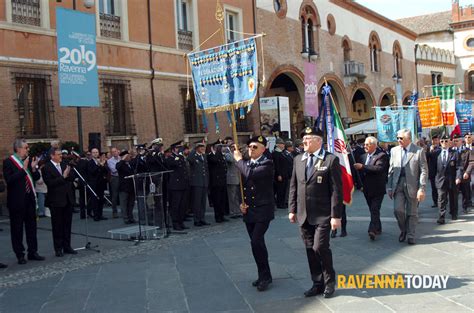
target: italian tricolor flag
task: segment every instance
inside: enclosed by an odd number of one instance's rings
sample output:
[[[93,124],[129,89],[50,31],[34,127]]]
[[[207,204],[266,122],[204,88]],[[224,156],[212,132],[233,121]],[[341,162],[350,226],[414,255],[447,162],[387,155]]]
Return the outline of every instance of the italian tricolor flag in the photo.
[[[343,204],[350,205],[352,201],[352,194],[354,190],[354,185],[349,160],[347,148],[348,141],[345,135],[341,119],[334,104],[331,100],[330,87],[326,86],[325,94],[326,118],[328,151],[332,153],[339,158],[341,168],[343,191]]]
[[[458,125],[455,110],[455,85],[436,85],[432,87],[432,93],[434,97],[440,97],[442,117],[443,119],[443,124],[446,126],[454,126]]]

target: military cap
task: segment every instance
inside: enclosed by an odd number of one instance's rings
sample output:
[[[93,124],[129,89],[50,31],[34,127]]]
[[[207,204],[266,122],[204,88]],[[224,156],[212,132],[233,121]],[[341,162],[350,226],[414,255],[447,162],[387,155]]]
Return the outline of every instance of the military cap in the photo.
[[[211,144],[213,146],[223,144],[223,142],[220,138],[218,139],[217,140],[217,141]]]
[[[463,135],[464,137],[469,136],[473,135],[472,134],[471,132],[468,132]]]
[[[293,145],[292,141],[286,141],[285,144],[285,148],[292,147]]]
[[[307,127],[301,132],[300,137],[302,138],[307,135],[313,135],[318,136],[322,138],[323,137],[323,133],[319,128],[313,127]]]
[[[179,142],[176,142],[172,144],[171,143],[170,149],[172,149],[177,148],[182,146],[182,141],[177,141]]]
[[[439,136],[438,135],[434,135],[430,138],[435,139],[439,138]]]
[[[282,138],[278,137],[276,140],[276,144],[285,144],[285,142]]]
[[[263,136],[259,135],[261,136],[255,136],[250,139],[247,141],[247,145],[248,145],[253,142],[262,144],[262,145],[266,146],[267,144],[267,139]]]
[[[443,135],[441,139],[444,140],[450,140],[450,137],[447,135]]]
[[[64,149],[60,152],[63,154],[69,154],[68,150]]]
[[[157,144],[158,145],[163,145],[163,139],[161,138],[157,138],[153,140],[150,144],[151,145]]]
[[[139,144],[135,146],[137,147],[136,148],[137,150],[142,149],[146,149],[146,144]]]
[[[206,145],[203,140],[199,140],[195,142],[194,141],[195,148],[201,147],[205,147]]]
[[[454,134],[453,137],[453,139],[457,139],[461,138],[461,135],[459,134]]]
[[[298,138],[299,139],[295,139],[294,144],[295,147],[297,147],[301,145],[302,144],[303,144],[302,140]]]
[[[119,156],[121,157],[126,155],[129,154],[128,150],[123,150],[125,151],[120,152]]]

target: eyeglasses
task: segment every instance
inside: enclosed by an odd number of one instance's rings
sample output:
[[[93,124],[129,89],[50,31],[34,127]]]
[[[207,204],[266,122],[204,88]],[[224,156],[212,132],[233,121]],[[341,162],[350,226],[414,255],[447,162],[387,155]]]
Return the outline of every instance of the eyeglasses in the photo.
[[[441,143],[450,141],[448,140],[440,140]]]
[[[405,138],[401,137],[397,137],[397,140],[403,140]]]
[[[253,150],[257,150],[258,148],[258,146],[256,145],[249,145],[249,148]]]

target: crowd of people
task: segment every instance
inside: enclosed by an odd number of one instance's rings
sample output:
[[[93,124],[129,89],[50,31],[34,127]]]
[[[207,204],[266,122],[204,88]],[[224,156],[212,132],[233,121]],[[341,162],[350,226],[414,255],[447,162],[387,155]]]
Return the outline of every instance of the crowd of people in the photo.
[[[329,237],[335,237],[337,228],[341,228],[341,236],[347,236],[345,206],[342,202],[342,185],[339,159],[325,150],[324,137],[319,129],[307,127],[294,143],[277,137],[273,151],[269,151],[266,138],[261,136],[252,137],[247,143],[247,150],[238,149],[230,137],[208,144],[202,141],[195,142],[192,148],[183,142],[177,142],[166,148],[159,137],[148,146],[139,144],[134,151],[122,150],[112,147],[108,153],[102,153],[95,147],[83,155],[59,149],[59,143],[53,143],[45,158],[29,156],[27,142],[18,138],[13,145],[14,153],[4,161],[3,169],[7,187],[7,205],[10,215],[12,246],[20,264],[26,263],[22,229],[26,231],[27,259],[40,261],[45,259],[37,252],[36,215],[45,215],[45,205],[50,209],[54,249],[57,257],[77,253],[71,246],[71,223],[75,203],[79,202],[81,219],[91,217],[97,222],[107,219],[103,213],[104,201],[110,201],[112,208],[112,219],[122,217],[125,224],[139,223],[172,228],[179,231],[189,228],[185,223],[191,219],[195,228],[209,225],[205,215],[207,203],[213,208],[215,223],[228,222],[227,216],[244,219],[251,242],[252,251],[258,270],[258,279],[252,283],[260,291],[265,291],[272,282],[264,236],[276,209],[288,209],[290,222],[298,223],[307,252],[313,285],[304,295],[308,297],[320,294],[330,298],[334,292],[335,280]],[[404,128],[397,133],[398,146],[380,145],[375,137],[369,136],[353,144],[350,158],[354,185],[363,192],[370,212],[368,235],[371,241],[383,233],[380,212],[385,193],[393,200],[394,212],[400,230],[399,241],[415,245],[419,203],[424,201],[428,179],[431,185],[433,206],[439,209],[437,224],[446,223],[448,201],[450,218],[455,221],[458,217],[458,193],[462,195],[462,213],[468,213],[471,205],[474,154],[472,134],[432,137],[430,142],[423,138],[413,142],[411,131]],[[142,173],[165,172],[161,175],[140,176],[134,183],[130,176]],[[154,201],[152,205],[144,203],[150,194]],[[242,178],[242,190],[238,187]]]

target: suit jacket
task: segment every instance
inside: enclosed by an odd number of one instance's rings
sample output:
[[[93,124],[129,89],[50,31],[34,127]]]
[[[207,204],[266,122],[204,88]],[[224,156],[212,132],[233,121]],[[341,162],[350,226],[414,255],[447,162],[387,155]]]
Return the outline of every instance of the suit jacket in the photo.
[[[72,168],[68,177],[65,179],[62,175],[56,168],[51,161],[47,161],[42,169],[42,176],[44,181],[48,188],[48,191],[46,196],[45,205],[49,207],[61,207],[72,206],[74,204],[75,200],[72,183],[74,179],[73,172]],[[67,166],[65,163],[61,163],[60,166],[63,173],[66,170]]]
[[[465,173],[468,174],[469,178],[471,176],[474,166],[474,149],[470,151],[467,162],[468,163],[466,168]]]
[[[188,188],[189,184],[189,175],[186,162],[185,157],[179,154],[174,154],[174,153],[165,159],[165,166],[169,169],[174,171],[169,174],[168,185],[167,184],[168,190],[184,190]]]
[[[275,171],[275,177],[276,179],[279,175],[280,176],[285,180],[291,179],[293,161],[293,157],[290,155],[288,151],[276,151],[276,149],[273,153],[273,159]]]
[[[294,160],[293,171],[290,183],[289,198],[289,213],[296,213],[298,222],[300,226],[307,220],[310,225],[316,225],[329,223],[331,218],[341,218],[343,201],[342,181],[342,177],[340,165],[338,157],[321,149],[321,153],[316,158],[314,164],[314,168],[310,177],[306,180],[305,175],[308,155],[306,153],[298,155]]]
[[[244,222],[249,223],[264,222],[272,220],[274,217],[274,211],[275,207],[273,187],[274,169],[272,160],[263,155],[259,158],[255,164],[252,164],[251,161],[241,160],[236,163],[236,165],[242,176],[244,196],[244,203],[249,206],[247,213],[243,216]]]
[[[226,180],[228,185],[239,185],[240,182],[239,179],[240,174],[238,169],[236,166],[236,162],[231,153],[225,153],[224,156],[226,160],[227,164],[227,175]]]
[[[226,183],[227,175],[227,166],[226,161],[222,152],[211,153],[212,152],[207,155],[208,164],[209,168],[210,182],[210,186],[213,187],[222,186],[226,186],[227,182]]]
[[[427,150],[426,155],[428,166],[428,174],[430,179],[432,179],[436,177],[437,170],[438,156],[441,151],[441,149],[438,145],[433,151],[428,151]]]
[[[415,199],[418,191],[419,190],[425,191],[426,183],[428,175],[428,170],[427,166],[426,155],[423,149],[412,143],[408,146],[407,155],[407,159],[405,169],[405,173],[409,196]],[[394,192],[396,190],[400,177],[402,165],[401,166],[402,156],[402,146],[396,146],[391,149],[390,165],[389,169],[387,187],[390,190]]]
[[[134,188],[133,179],[131,178],[126,178],[124,177],[130,176],[134,174],[134,171],[130,163],[123,160],[121,160],[116,164],[116,168],[119,176],[119,191],[121,192],[125,192],[133,195],[135,192]]]
[[[209,185],[209,172],[207,160],[207,156],[204,154],[201,156],[198,155],[195,150],[192,150],[188,157],[188,161],[190,165],[190,186],[202,187],[207,188]]]
[[[473,152],[473,150],[470,150],[466,148],[465,147],[459,155],[459,166],[463,174],[466,172],[469,165],[469,162],[470,156]],[[461,179],[464,183],[469,182],[470,182],[470,177],[466,180],[461,177]]]
[[[443,164],[443,152],[441,151],[438,156],[437,161],[437,170],[435,178],[436,188],[441,189],[451,189],[455,187],[455,181],[458,177],[460,180],[462,176],[462,172],[459,160],[459,154],[455,151],[448,151],[447,154],[446,164]]]
[[[35,204],[35,199],[33,193],[31,194],[31,198],[29,199],[25,196],[26,173],[23,169],[19,169],[13,162],[10,158],[6,158],[3,163],[3,176],[6,182],[7,186],[7,206],[10,210],[14,210],[17,208],[24,208],[27,200],[33,201]],[[39,179],[41,175],[38,171],[32,172],[31,166],[29,166],[29,170],[33,177],[34,182]]]
[[[388,157],[385,152],[376,150],[371,158],[368,164],[365,165],[368,155],[367,153],[361,156],[361,161],[364,167],[360,171],[364,190],[364,194],[369,198],[382,195],[386,193],[386,189],[385,187],[387,179],[387,175],[389,164]]]
[[[106,163],[104,166],[95,163],[94,159],[92,159],[88,161],[87,168],[87,181],[91,187],[96,192],[98,192],[98,190],[105,190],[107,182],[107,167]]]

